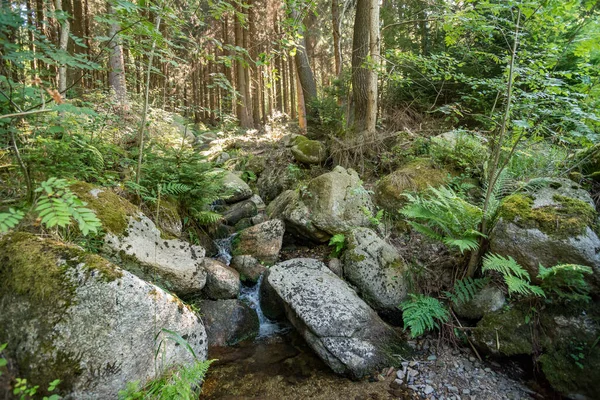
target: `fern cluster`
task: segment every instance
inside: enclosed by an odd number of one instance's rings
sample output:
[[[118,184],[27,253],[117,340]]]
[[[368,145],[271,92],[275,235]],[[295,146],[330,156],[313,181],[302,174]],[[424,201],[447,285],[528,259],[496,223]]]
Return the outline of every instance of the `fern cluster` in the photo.
[[[410,219],[409,224],[417,231],[431,238],[441,241],[450,247],[455,247],[462,251],[478,249],[478,239],[483,236],[478,230],[483,215],[482,210],[459,197],[452,189],[445,187],[436,188],[430,187],[425,194],[405,195],[408,200],[408,204],[400,210],[401,214]]]
[[[562,301],[579,301],[586,302],[590,301],[589,293],[590,289],[584,278],[584,275],[591,275],[593,272],[592,268],[585,266],[573,264],[562,264],[547,268],[540,264],[538,278],[542,279],[541,287],[547,293],[554,296]]]
[[[333,247],[332,253],[331,254],[332,257],[338,257],[346,247],[346,238],[344,234],[336,234],[331,237],[331,238],[328,244],[329,246]]]
[[[150,148],[142,166],[142,175],[139,185],[133,182],[127,182],[126,186],[141,197],[145,202],[156,203],[161,196],[168,196],[176,199],[184,209],[202,225],[208,225],[219,220],[221,216],[210,209],[210,205],[224,195],[222,182],[223,174],[214,172],[210,163],[203,157],[193,150],[187,148],[175,149],[166,147],[164,148]]]
[[[531,278],[528,272],[511,257],[504,257],[491,253],[487,253],[483,260],[482,272],[495,271],[501,275],[507,287],[509,296],[517,294],[523,296],[546,297],[544,290],[541,287],[531,284]]]
[[[39,193],[34,210],[36,211],[42,225],[48,228],[60,227],[63,228],[69,226],[73,220],[78,224],[79,231],[86,237],[90,233],[97,233],[102,226],[101,222],[97,217],[94,211],[85,207],[86,203],[80,200],[69,188],[69,182],[64,179],[60,179],[53,177],[43,182],[34,192]],[[21,211],[13,209],[9,209],[7,213],[0,213],[0,232],[5,232],[17,226],[25,214]]]
[[[439,324],[447,322],[449,318],[449,313],[445,306],[438,299],[420,294],[410,294],[409,299],[401,303],[400,307],[403,312],[404,329],[410,328],[410,333],[413,338],[420,336],[427,331],[439,328]]]
[[[452,303],[457,304],[466,303],[472,300],[481,289],[489,283],[489,278],[484,278],[476,279],[468,277],[456,281],[454,286],[452,292],[445,291],[444,293]]]

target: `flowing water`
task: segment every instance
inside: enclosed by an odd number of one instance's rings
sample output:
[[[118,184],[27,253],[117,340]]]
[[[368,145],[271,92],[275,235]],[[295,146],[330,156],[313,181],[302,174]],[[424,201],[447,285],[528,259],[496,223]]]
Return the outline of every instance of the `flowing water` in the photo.
[[[257,313],[260,325],[257,339],[262,339],[279,333],[283,333],[289,330],[289,326],[285,324],[276,322],[269,319],[265,316],[261,308],[260,301],[260,289],[263,279],[263,275],[261,275],[257,283],[251,286],[242,285],[240,292],[239,299],[249,305]],[[214,241],[219,253],[214,258],[229,266],[232,258],[232,242],[235,236],[235,234],[225,239],[218,239]]]

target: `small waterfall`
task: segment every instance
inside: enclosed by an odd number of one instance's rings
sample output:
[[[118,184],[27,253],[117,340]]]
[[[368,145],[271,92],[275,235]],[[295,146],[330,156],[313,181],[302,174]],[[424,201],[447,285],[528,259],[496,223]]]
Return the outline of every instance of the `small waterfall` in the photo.
[[[214,258],[219,261],[223,262],[225,265],[229,266],[232,258],[232,244],[235,234],[223,239],[218,239],[214,240],[214,243],[217,248],[218,252]]]
[[[251,308],[255,310],[258,316],[260,324],[258,338],[268,337],[286,331],[288,327],[273,321],[272,321],[265,316],[261,308],[260,301],[260,288],[263,278],[262,274],[257,282],[257,283],[252,286],[247,286],[242,284],[239,297],[238,298],[248,304]],[[235,234],[227,238],[214,240],[215,245],[218,249],[218,253],[214,258],[229,266],[232,258],[232,242]]]
[[[260,303],[260,288],[264,275],[261,275],[255,285],[249,286],[242,285],[241,291],[239,299],[245,302],[253,309],[257,312],[260,324],[258,338],[268,337],[278,333],[285,332],[288,328],[267,318],[262,311]]]

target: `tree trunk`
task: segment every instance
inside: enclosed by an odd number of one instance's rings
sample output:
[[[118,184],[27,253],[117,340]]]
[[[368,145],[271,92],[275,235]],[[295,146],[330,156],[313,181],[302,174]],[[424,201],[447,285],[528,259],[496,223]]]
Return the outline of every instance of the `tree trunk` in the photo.
[[[299,85],[302,89],[303,101],[304,105],[308,104],[317,99],[317,89],[316,84],[307,53],[306,48],[306,41],[303,35],[303,28],[299,25],[298,34],[300,37],[297,42],[297,49],[295,57],[296,66]],[[299,14],[295,9],[291,9],[291,17],[300,25]],[[297,100],[300,100],[299,95]]]
[[[354,112],[352,120],[353,132],[358,133],[374,133],[377,114],[377,73],[366,65],[370,55],[371,61],[379,62],[379,5],[377,0],[357,0],[357,5],[353,37],[352,77]]]
[[[237,88],[239,95],[239,99],[237,102],[237,114],[241,128],[251,128],[252,126],[251,115],[248,108],[247,89],[246,75],[244,63],[242,59],[243,55],[238,54],[235,65],[237,80]],[[242,26],[237,16],[234,16],[235,36],[235,44],[241,48],[244,46],[243,39],[243,31]]]
[[[59,49],[62,51],[67,52],[67,48],[69,39],[70,25],[68,18],[61,18],[57,19],[60,26]],[[67,65],[63,63],[59,65],[57,82],[58,80],[58,90],[63,97],[66,97],[67,83]],[[55,0],[55,8],[57,12],[62,12],[62,0]]]
[[[370,21],[369,44],[369,50],[371,61],[374,65],[374,68],[377,68],[380,62],[380,43],[379,20],[379,0],[370,0]],[[368,132],[375,133],[376,127],[378,108],[378,73],[376,69],[372,69],[369,69],[370,78],[369,81],[367,107],[367,113],[366,128]]]
[[[339,78],[341,74],[342,70],[341,38],[340,25],[339,5],[338,0],[332,0],[331,6],[332,14],[332,23],[333,45],[334,49],[335,71],[336,77]]]
[[[109,37],[113,40],[110,42],[111,52],[109,60],[109,74],[108,78],[110,87],[114,90],[117,101],[123,106],[125,106],[127,102],[127,92],[125,74],[125,67],[123,51],[118,33],[121,27],[115,22],[110,25]],[[116,18],[113,7],[109,5],[109,12],[113,18]]]

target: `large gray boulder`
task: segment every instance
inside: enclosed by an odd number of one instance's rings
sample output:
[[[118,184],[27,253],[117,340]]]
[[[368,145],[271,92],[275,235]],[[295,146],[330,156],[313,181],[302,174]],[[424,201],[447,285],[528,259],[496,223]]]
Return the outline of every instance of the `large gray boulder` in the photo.
[[[486,314],[500,310],[506,304],[506,299],[503,291],[496,287],[491,285],[488,285],[478,292],[473,298],[466,302],[460,301],[453,303],[453,308],[457,315],[463,318],[475,320],[480,319]]]
[[[150,219],[146,216],[135,206],[108,189],[96,187],[88,183],[82,182],[77,182],[70,187],[79,198],[87,202],[90,209],[94,210],[102,223],[103,229],[106,233],[104,239],[103,254],[111,260],[130,272],[147,281],[155,282],[159,286],[183,296],[197,294],[201,291],[206,282],[206,273],[202,267],[202,260],[205,255],[205,248],[177,239],[163,239],[160,231]]]
[[[342,280],[329,270],[322,262],[311,259],[294,259],[277,264],[269,269],[268,276],[263,282],[269,289],[265,291],[261,290],[261,295],[266,292],[271,292],[271,297],[267,296],[271,302],[275,295],[283,305],[286,316],[320,358],[337,373],[344,374],[353,378],[360,378],[393,363],[393,354],[398,354],[403,344],[396,332],[382,321],[378,315]]]
[[[256,311],[242,301],[235,299],[214,301],[210,300],[204,300],[199,303],[199,306],[208,337],[208,343],[210,347],[221,346],[231,346],[246,340],[251,340],[257,336],[259,331],[259,320]]]
[[[16,375],[44,388],[53,380],[60,379],[59,391],[61,396],[72,399],[114,399],[128,382],[139,381],[143,384],[171,366],[187,365],[193,363],[193,356],[185,347],[167,338],[168,334],[163,329],[173,331],[185,338],[200,360],[205,360],[207,353],[207,339],[204,327],[196,314],[176,297],[95,255],[88,254],[78,248],[23,233],[16,233],[4,237],[0,243],[0,343],[8,343],[6,353]],[[161,357],[155,356],[159,343]]]
[[[537,277],[539,264],[549,267],[562,263],[580,264],[592,267],[594,271],[591,281],[598,286],[600,282],[600,241],[597,230],[598,216],[590,195],[577,184],[567,179],[551,179],[550,184],[529,192],[511,195],[504,200],[499,210],[500,218],[491,235],[490,247],[492,252],[505,256],[510,256],[527,269],[533,278]]]
[[[311,180],[305,189],[295,192],[284,192],[281,196],[286,198],[281,200],[275,199],[276,204],[267,208],[270,217],[283,219],[288,229],[295,233],[320,242],[325,242],[334,234],[348,231],[352,228],[362,226],[367,227],[371,225],[369,217],[375,210],[369,194],[364,188],[358,174],[352,169],[347,170],[338,165],[333,171],[319,176]]]
[[[137,217],[129,217],[128,227],[121,236],[108,232],[104,239],[104,253],[112,260],[134,274],[145,280],[155,282],[160,286],[182,296],[198,294],[204,287],[206,283],[206,272],[202,265],[205,252],[203,248],[178,239],[162,239],[160,232],[149,218],[140,213]]]
[[[283,237],[285,230],[285,225],[281,220],[273,219],[256,225],[243,230],[236,235],[232,243],[232,253],[234,256],[245,255],[250,255],[261,262],[272,264],[278,260],[280,249],[281,251]]]
[[[343,256],[343,271],[345,279],[356,286],[362,298],[371,306],[382,315],[398,323],[402,322],[401,313],[398,306],[407,296],[407,286],[405,279],[407,268],[396,249],[379,237],[375,232],[368,228],[355,228],[346,234],[346,244],[347,248]]]

